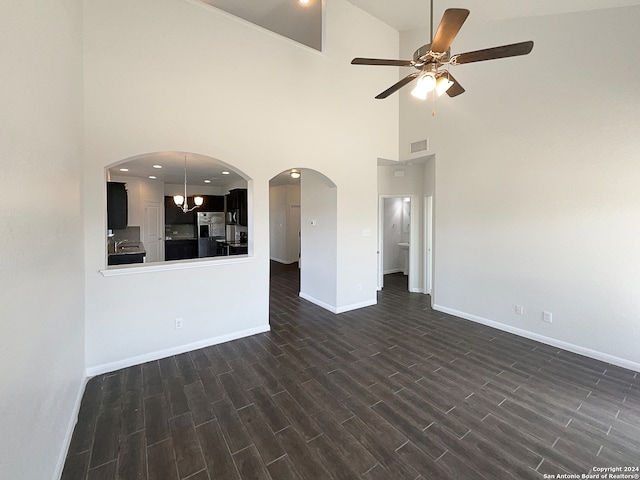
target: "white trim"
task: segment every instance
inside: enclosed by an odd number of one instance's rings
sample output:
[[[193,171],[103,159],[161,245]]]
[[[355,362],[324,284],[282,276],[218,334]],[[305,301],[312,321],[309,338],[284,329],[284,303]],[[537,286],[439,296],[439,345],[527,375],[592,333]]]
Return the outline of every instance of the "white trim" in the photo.
[[[434,305],[432,309],[445,313],[488,326],[532,340],[588,357],[614,365],[635,371],[640,372],[640,363],[635,362],[577,345],[573,344],[525,330],[453,309],[439,305]]]
[[[298,259],[292,260],[293,261],[284,260],[279,258],[271,257],[270,260],[273,261],[286,265],[290,265],[298,262]]]
[[[91,377],[136,365],[183,353],[218,344],[270,331],[270,325],[243,330],[183,345],[141,355],[98,366],[87,368],[86,373],[87,377]]]
[[[337,312],[338,314],[343,313],[354,310],[367,307],[372,306],[377,304],[377,299],[371,299],[373,300],[369,300],[357,303],[344,306],[337,308]]]
[[[403,269],[401,268],[397,268],[393,269],[389,269],[384,271],[383,274],[385,275],[390,274],[399,273],[403,272]]]
[[[54,471],[53,480],[57,480],[61,478],[64,467],[71,443],[73,434],[78,418],[82,400],[89,378],[85,377],[82,382],[77,394],[76,400],[69,421],[66,434],[62,443],[63,447],[60,452],[56,467]]]
[[[329,311],[335,314],[345,313],[345,312],[362,308],[378,304],[377,303],[377,299],[368,300],[366,301],[348,305],[340,307],[336,307],[327,303],[317,299],[303,292],[299,292],[299,297],[304,299]]]
[[[194,259],[171,262],[159,262],[151,264],[142,264],[114,266],[108,269],[99,271],[105,277],[128,275],[158,272],[199,268],[242,263],[249,263],[254,261],[255,257],[247,255],[235,255],[233,256],[215,257],[211,260]]]

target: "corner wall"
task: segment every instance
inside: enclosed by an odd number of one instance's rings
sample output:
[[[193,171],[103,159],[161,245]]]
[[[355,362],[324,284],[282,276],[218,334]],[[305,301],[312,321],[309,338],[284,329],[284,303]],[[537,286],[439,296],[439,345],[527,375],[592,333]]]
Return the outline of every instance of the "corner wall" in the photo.
[[[0,20],[0,116],[0,156],[2,163],[0,182],[0,230],[2,237],[0,255],[0,380],[0,479],[56,479],[60,476],[68,444],[75,422],[84,380],[84,319],[82,182],[82,76],[81,1],[55,0],[48,2],[3,2]]]
[[[436,188],[435,301],[439,309],[622,365],[640,370],[640,298],[637,294],[640,276],[637,240],[640,236],[639,150],[640,66],[637,37],[640,6],[482,24],[471,15],[452,46],[453,53],[532,39],[536,45],[529,56],[460,66],[451,71],[468,92],[453,99],[446,97],[435,101],[436,117],[431,115],[434,104],[410,105],[401,114],[401,131],[427,133],[432,139],[432,151],[437,155]],[[594,74],[594,58],[617,66],[613,71]],[[614,48],[593,38],[616,38]],[[553,323],[543,322],[543,311],[553,312]],[[524,315],[515,315],[515,304],[524,306]]]

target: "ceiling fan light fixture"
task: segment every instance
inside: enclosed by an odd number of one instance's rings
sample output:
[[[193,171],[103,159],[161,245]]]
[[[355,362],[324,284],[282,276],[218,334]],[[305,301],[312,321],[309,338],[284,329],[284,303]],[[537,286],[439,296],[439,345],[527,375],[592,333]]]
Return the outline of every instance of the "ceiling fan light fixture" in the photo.
[[[447,75],[443,75],[436,79],[435,89],[438,96],[442,96],[454,83]]]
[[[412,90],[411,94],[415,97],[422,100],[426,100],[428,93],[434,89],[436,85],[436,80],[432,72],[428,72],[420,76],[418,79],[416,87]]]

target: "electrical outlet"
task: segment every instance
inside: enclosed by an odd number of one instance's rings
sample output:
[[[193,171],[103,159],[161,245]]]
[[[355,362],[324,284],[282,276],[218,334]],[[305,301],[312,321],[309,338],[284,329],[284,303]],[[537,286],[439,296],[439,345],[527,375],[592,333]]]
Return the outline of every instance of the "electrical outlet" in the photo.
[[[543,314],[543,321],[548,323],[552,323],[552,312],[544,311]]]
[[[175,319],[174,328],[177,329],[181,329],[183,326],[183,318],[177,318]]]
[[[515,308],[515,313],[518,315],[524,315],[524,307],[521,305],[516,305]]]

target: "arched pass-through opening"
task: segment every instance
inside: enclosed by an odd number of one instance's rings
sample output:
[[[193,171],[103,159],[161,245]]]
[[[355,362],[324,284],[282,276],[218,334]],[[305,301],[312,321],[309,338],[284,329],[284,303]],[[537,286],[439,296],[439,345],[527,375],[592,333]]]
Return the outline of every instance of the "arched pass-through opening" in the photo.
[[[337,311],[336,277],[337,273],[337,187],[331,180],[320,172],[310,169],[298,169],[294,168],[282,172],[271,179],[270,184],[270,255],[273,275],[282,274],[288,275],[290,288],[297,288],[299,296],[331,311]]]
[[[107,206],[106,253],[107,265],[126,265],[134,268],[140,264],[205,260],[234,255],[248,255],[252,250],[252,230],[251,179],[231,165],[209,156],[186,152],[156,152],[135,156],[106,166]],[[183,197],[183,202],[178,206],[176,196]]]

